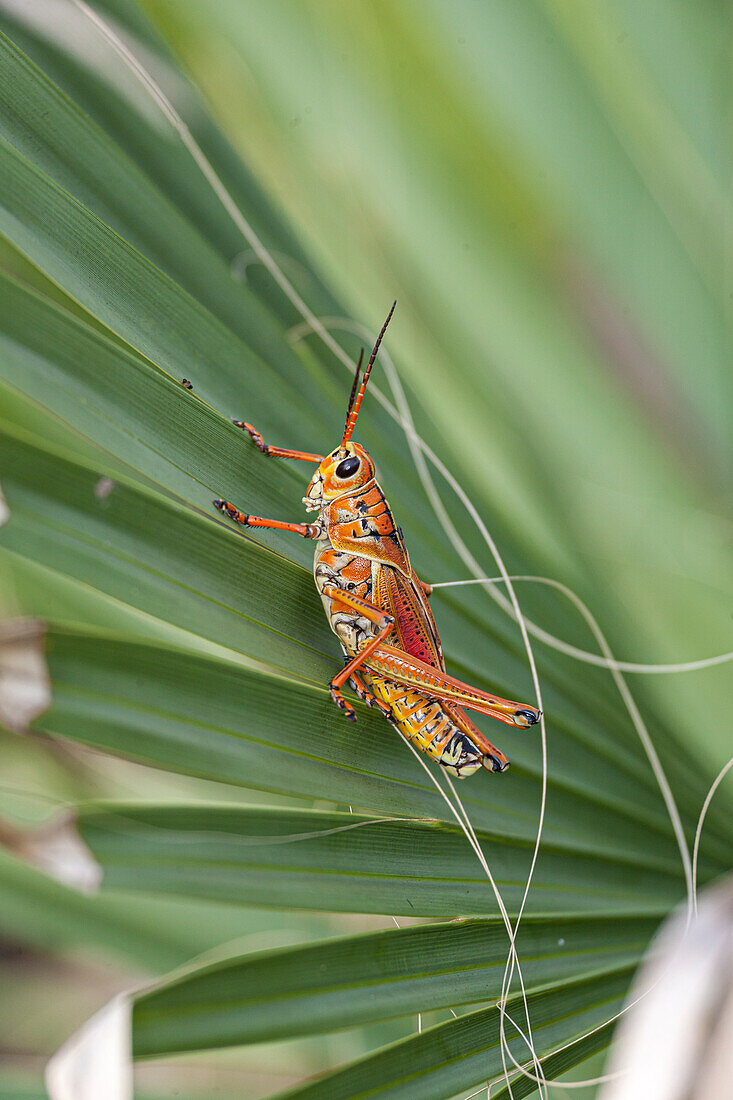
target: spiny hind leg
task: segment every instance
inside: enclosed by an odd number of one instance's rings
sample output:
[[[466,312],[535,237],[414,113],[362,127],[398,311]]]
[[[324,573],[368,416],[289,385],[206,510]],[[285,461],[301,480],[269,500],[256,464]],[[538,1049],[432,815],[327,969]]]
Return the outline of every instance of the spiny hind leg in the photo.
[[[541,712],[530,705],[514,702],[473,687],[405,652],[386,641],[371,653],[365,663],[369,670],[377,675],[395,680],[442,702],[456,704],[490,716],[509,725],[525,728],[540,722]]]

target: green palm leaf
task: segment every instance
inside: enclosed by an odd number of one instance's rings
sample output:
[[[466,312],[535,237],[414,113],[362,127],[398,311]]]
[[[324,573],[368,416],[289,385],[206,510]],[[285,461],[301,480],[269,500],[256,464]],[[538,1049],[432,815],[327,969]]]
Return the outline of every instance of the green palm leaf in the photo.
[[[419,1095],[433,1100],[452,1095],[481,1079],[497,1077],[502,1073],[499,1012],[495,1006],[436,1026],[425,1033],[392,1045],[321,1080],[281,1095],[288,1097],[350,1099],[375,1093],[393,1098]],[[598,1027],[619,1009],[630,969],[608,975],[567,983],[564,988],[530,995],[528,1001],[538,1039],[545,1049],[567,1044]],[[519,1041],[508,1039],[509,1050],[517,1061],[525,1055]],[[509,1002],[510,1016],[522,1005],[518,996]],[[580,1002],[585,1008],[578,1012]]]
[[[256,513],[297,520],[307,473],[265,460],[228,417],[245,416],[273,441],[314,451],[332,446],[342,423],[349,375],[253,254],[153,99],[81,8],[69,3],[65,34],[12,2],[0,14],[0,481],[11,515],[0,536],[0,569],[11,594],[2,610],[45,618],[53,703],[34,730],[67,753],[110,753],[160,770],[149,800],[84,801],[74,812],[80,834],[105,872],[101,897],[84,899],[12,860],[0,868],[13,903],[1,930],[41,950],[101,949],[159,974],[218,943],[219,950],[134,998],[133,1047],[138,1058],[363,1029],[362,1057],[336,1069],[332,1059],[302,1068],[333,1071],[287,1095],[449,1097],[502,1074],[499,1008],[509,940],[483,867],[430,778],[392,729],[359,704],[357,726],[344,723],[325,690],[338,656],[310,577],[310,548],[275,532],[243,536],[211,508],[220,495]],[[717,278],[731,245],[714,221],[728,206],[717,113],[701,86],[718,15],[700,16],[700,36],[683,48],[673,13],[661,17],[663,52],[652,50],[658,22],[627,4],[613,18],[593,3],[581,18],[552,3],[259,4],[145,2],[162,36],[129,0],[104,0],[95,7],[166,90],[247,221],[316,316],[330,318],[345,353],[355,358],[362,338],[341,324],[354,312],[373,328],[396,291],[401,305],[389,337],[416,425],[486,518],[511,573],[560,576],[581,593],[624,658],[677,660],[725,651],[724,558],[717,514],[725,442],[724,353],[729,328]],[[545,777],[548,798],[540,851],[517,942],[537,1052],[549,1077],[605,1047],[635,964],[660,918],[686,895],[679,846],[650,764],[608,672],[536,644],[549,736],[546,778],[536,730],[504,737],[512,772],[461,785],[463,804],[512,918],[520,911],[532,860]],[[687,680],[635,679],[633,686],[690,840],[706,790],[724,758],[722,675],[711,669]],[[451,672],[481,687],[529,700],[533,690],[520,633],[508,615],[476,589],[436,589],[433,600]],[[359,424],[422,576],[438,581],[466,574],[428,502],[403,431],[373,393]],[[251,953],[226,942],[261,926],[256,907],[290,910],[304,940],[343,930],[335,913],[405,915],[444,921]],[[517,585],[525,614],[581,650],[597,646],[570,603],[545,587]],[[730,814],[722,796],[707,818],[698,875],[706,882],[730,866]],[[451,522],[489,577],[497,566],[462,509],[438,480]],[[235,154],[174,59],[171,44],[195,75],[250,167]],[[527,1025],[515,975],[506,1010],[522,1029]],[[507,1024],[511,1054],[527,1064],[527,1046]],[[433,1025],[414,1035],[408,1017],[433,1012]],[[512,1086],[517,1098],[536,1089],[526,1076]]]
[[[465,1005],[485,1001],[490,990],[500,983],[505,960],[506,931],[498,919],[464,921],[387,931],[329,941],[322,944],[217,961],[188,971],[135,1000],[133,1022],[135,1053],[147,1057],[167,1052],[257,1041],[336,1029],[408,1013],[420,1002],[425,1012],[454,1005],[456,986],[460,986]],[[529,919],[522,929],[521,948],[528,961],[524,971],[527,987],[570,979],[575,971],[612,970],[636,960],[654,926],[653,920],[619,920],[601,946],[597,919]]]
[[[119,814],[80,816],[80,831],[105,869],[110,885],[120,888],[166,891],[241,903],[268,903],[334,911],[341,909],[437,916],[495,912],[496,903],[481,867],[459,828],[430,823],[373,820],[364,816],[299,811],[184,807],[131,807],[121,804]],[[676,897],[679,888],[677,875],[656,872],[647,865],[593,857],[545,846],[535,872],[535,891],[528,910],[535,912],[561,911],[657,912]],[[518,909],[533,850],[531,843],[479,831],[478,841],[490,855],[495,878],[511,912]]]

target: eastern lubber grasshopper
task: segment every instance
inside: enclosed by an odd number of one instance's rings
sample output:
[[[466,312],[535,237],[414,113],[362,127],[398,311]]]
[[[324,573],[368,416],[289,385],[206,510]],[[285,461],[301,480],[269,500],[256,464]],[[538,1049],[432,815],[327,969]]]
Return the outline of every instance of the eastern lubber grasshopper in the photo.
[[[420,580],[411,565],[403,537],[375,475],[375,466],[364,448],[351,441],[374,360],[395,307],[393,303],[360,381],[363,349],[356,369],[341,442],[326,456],[269,446],[250,424],[235,420],[264,454],[318,464],[303,501],[307,510],[320,513],[314,524],[285,523],[244,514],[227,501],[215,500],[214,505],[242,526],[281,529],[315,540],[314,579],[331,626],[345,653],[345,666],[330,682],[331,698],[351,721],[357,720],[353,706],[344,698],[341,689],[347,679],[358,697],[382,713],[405,737],[460,779],[482,767],[500,772],[508,768],[508,760],[467,717],[463,706],[523,729],[538,722],[541,713],[532,706],[509,701],[467,685],[447,674],[439,636],[429,604],[430,586]]]

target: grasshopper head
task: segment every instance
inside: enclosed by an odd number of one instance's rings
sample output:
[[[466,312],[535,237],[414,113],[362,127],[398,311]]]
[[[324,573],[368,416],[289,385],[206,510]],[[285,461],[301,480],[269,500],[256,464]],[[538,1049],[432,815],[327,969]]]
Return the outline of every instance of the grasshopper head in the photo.
[[[319,510],[327,501],[359,491],[375,478],[375,468],[370,456],[359,444],[350,441],[345,444],[341,444],[323,459],[309,484],[306,495],[303,500],[307,510]]]

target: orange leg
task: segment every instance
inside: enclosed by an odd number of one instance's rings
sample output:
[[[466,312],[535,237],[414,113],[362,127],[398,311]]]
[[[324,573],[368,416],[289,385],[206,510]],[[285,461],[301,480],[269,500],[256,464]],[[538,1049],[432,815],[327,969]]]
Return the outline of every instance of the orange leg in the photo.
[[[237,509],[230,503],[217,498],[213,503],[218,509],[226,514],[233,520],[247,527],[256,527],[282,530],[298,534],[306,538],[318,538],[320,533],[320,526],[311,524],[297,524],[265,519],[243,513]]]
[[[366,685],[360,675],[354,672],[351,676],[349,682],[353,690],[358,697],[370,707],[376,707],[387,720],[392,720],[392,713],[390,707],[381,702]],[[346,658],[346,663],[350,663],[350,658]]]
[[[265,444],[262,437],[253,426],[244,421],[233,420],[234,424],[248,433],[260,451],[267,456],[274,457],[288,458],[318,464],[322,462],[324,456],[310,453],[277,447]]]
[[[351,678],[372,653],[391,634],[394,624],[393,617],[364,600],[333,585],[323,586],[323,594],[363,616],[380,627],[379,633],[373,638],[352,658],[347,662],[343,670],[333,677],[330,684],[330,693],[335,704],[345,712],[345,718],[356,722],[356,714],[353,707],[344,697],[340,689],[343,684]]]
[[[366,662],[367,667],[379,675],[402,684],[416,688],[430,697],[457,704],[490,716],[507,724],[525,728],[539,722],[540,712],[532,706],[503,699],[466,684],[442,671],[423,662],[402,650],[387,644],[381,644],[378,648],[372,646]]]

